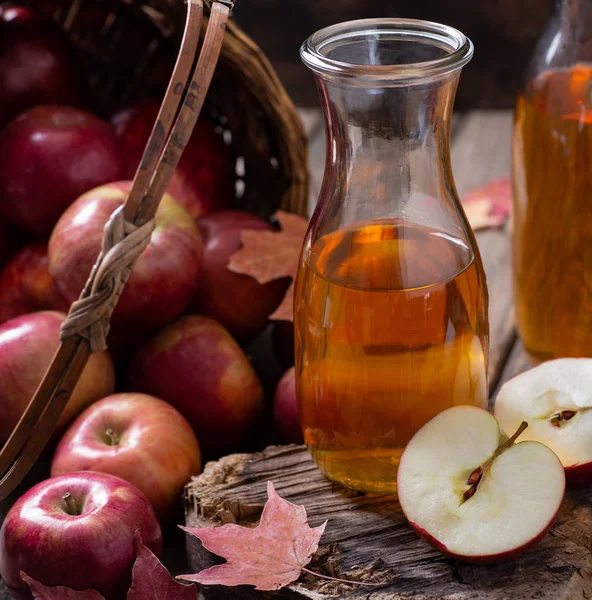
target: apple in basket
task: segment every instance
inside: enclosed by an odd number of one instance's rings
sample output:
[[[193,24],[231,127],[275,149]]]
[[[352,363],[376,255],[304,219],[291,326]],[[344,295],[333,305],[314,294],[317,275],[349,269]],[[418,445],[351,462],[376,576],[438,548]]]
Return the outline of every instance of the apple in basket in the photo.
[[[236,342],[222,326],[211,318],[203,316],[186,316],[173,323],[158,333],[138,350],[130,361],[127,389],[153,395],[170,403],[187,419],[195,431],[201,447],[208,459],[237,449],[256,424],[263,408],[263,389],[246,356]]]
[[[194,218],[215,209],[223,208],[229,205],[233,196],[233,183],[234,179],[230,154],[221,135],[216,132],[212,123],[202,113],[195,127],[168,188],[169,193],[183,205]],[[113,116],[111,120],[116,134],[120,141],[127,160],[125,177],[130,179],[134,177],[158,114],[160,106],[155,101],[145,98],[130,106]]]
[[[159,556],[162,550],[162,537],[161,530],[151,505],[143,494],[131,484],[115,476],[92,472],[79,472],[48,479],[34,486],[17,501],[8,513],[0,530],[0,575],[10,590],[19,599],[32,598],[20,576],[21,571],[47,586],[66,586],[76,590],[95,589],[108,600],[123,599],[131,581],[132,567],[136,557],[135,534],[139,529],[143,543]]]
[[[68,307],[64,299],[57,289],[49,273],[48,267],[47,246],[46,242],[39,242],[27,246],[15,255],[0,273],[0,324],[4,322],[18,316],[41,310],[54,310],[67,311]]]
[[[268,316],[275,310],[282,300],[289,284],[287,279],[278,279],[262,285],[253,278],[246,275],[234,273],[228,269],[229,258],[241,248],[241,230],[272,230],[271,225],[259,217],[242,211],[229,210],[213,212],[197,220],[205,245],[203,269],[197,292],[191,306],[198,313],[208,315],[220,322],[236,338],[242,341],[247,341],[261,332],[268,323]]]
[[[203,244],[199,231],[189,213],[169,195],[165,194],[158,208],[155,218],[155,228],[148,246],[138,258],[112,316],[111,323],[116,328],[148,330],[164,326],[183,312],[194,295],[202,262]],[[80,294],[102,246],[103,229],[113,212],[124,204],[131,187],[131,182],[116,182],[91,190],[76,200],[61,217],[53,230],[49,243],[49,270],[58,288],[68,302],[74,301]]]
[[[9,221],[35,234],[48,234],[64,210],[79,196],[90,189],[102,184],[123,178],[123,158],[117,141],[110,125],[88,112],[64,106],[39,106],[22,113],[7,125],[0,134],[0,211]]]
[[[65,433],[56,449],[51,468],[52,476],[79,471],[98,471],[118,476],[133,484],[145,494],[161,519],[169,518],[181,504],[183,488],[192,476],[201,473],[201,461],[199,444],[191,427],[184,417],[171,405],[153,396],[135,393],[112,395],[95,403],[83,412]]]
[[[65,317],[61,312],[37,312],[15,318],[0,325],[0,447],[7,440],[27,406],[44,375],[59,345],[60,329]],[[71,420],[88,405],[114,392],[115,376],[112,362],[107,352],[102,352],[91,356],[57,425],[56,433],[62,431]]]
[[[22,111],[40,104],[58,104],[74,106],[81,106],[83,99],[84,78],[80,75],[77,65],[73,64],[74,49],[65,35],[57,25],[26,7],[10,3],[4,3],[0,8],[0,128]]]

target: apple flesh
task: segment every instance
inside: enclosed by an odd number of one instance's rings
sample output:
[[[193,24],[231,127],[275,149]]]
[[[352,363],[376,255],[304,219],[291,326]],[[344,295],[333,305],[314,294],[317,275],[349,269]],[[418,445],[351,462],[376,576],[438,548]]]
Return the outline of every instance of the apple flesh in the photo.
[[[68,305],[56,287],[49,273],[47,251],[47,245],[44,241],[24,247],[5,267],[0,274],[0,324],[18,316],[41,310],[56,310],[64,312],[68,310]]]
[[[170,325],[141,347],[132,359],[129,366],[128,389],[153,395],[170,403],[186,418],[194,429],[203,451],[210,458],[224,454],[237,449],[256,423],[262,411],[263,401],[262,387],[245,354],[226,330],[214,320],[204,316],[186,316]]]
[[[76,54],[74,47],[57,25],[26,7],[14,4],[0,5],[0,128],[24,110],[42,104],[60,104],[72,106],[82,106],[84,94],[83,87],[84,78],[80,75],[78,65],[74,64],[73,58]]]
[[[537,441],[546,445],[556,453],[564,466],[568,483],[586,483],[592,481],[592,359],[588,358],[563,358],[544,363],[515,377],[503,385],[495,401],[494,413],[502,429],[507,432],[516,427],[516,423],[526,419],[530,426],[523,435],[521,439]]]
[[[233,194],[232,184],[234,180],[231,165],[230,153],[223,140],[222,136],[217,133],[212,123],[202,115],[199,119],[168,187],[168,192],[187,209],[194,219],[212,210],[224,208],[230,204]],[[160,104],[145,98],[118,113],[112,117],[112,123],[126,155],[126,178],[133,179],[159,112]]]
[[[18,317],[0,325],[0,404],[1,408],[0,429],[0,446],[5,443],[25,410],[51,362],[59,345],[60,329],[65,317],[61,312],[37,312]],[[62,431],[69,422],[87,406],[99,399],[113,393],[115,385],[115,375],[112,361],[107,352],[103,352],[91,356],[56,427],[56,434]]]
[[[20,579],[20,570],[47,586],[66,586],[76,590],[94,589],[108,600],[124,598],[131,581],[132,568],[135,560],[135,532],[139,530],[144,544],[159,556],[162,550],[162,534],[152,507],[144,495],[135,487],[122,479],[104,473],[82,472],[64,475],[43,481],[32,488],[17,501],[8,513],[0,531],[0,575],[11,591],[20,598],[30,598],[26,584]]]
[[[280,380],[275,391],[273,403],[274,419],[278,430],[284,442],[300,444],[304,443],[302,431],[299,418],[296,396],[295,367],[292,367],[286,371]]]
[[[134,485],[145,494],[161,520],[169,518],[180,505],[183,489],[192,476],[201,473],[200,448],[192,428],[184,417],[169,404],[155,397],[143,394],[130,393],[112,395],[97,402],[84,411],[67,431],[58,445],[51,466],[52,476],[79,471],[94,471],[107,473],[118,476]]]
[[[525,441],[514,444],[501,432],[495,417],[483,409],[469,406],[457,406],[440,413],[419,430],[409,443],[402,455],[398,471],[397,486],[401,507],[413,528],[425,539],[445,555],[467,562],[486,563],[516,557],[540,541],[551,527],[560,508],[565,489],[565,475],[559,459],[549,448],[537,442]]]
[[[124,162],[118,143],[109,124],[85,111],[63,106],[39,106],[24,112],[8,124],[0,134],[0,211],[9,221],[35,234],[46,234],[50,232],[64,210],[83,193],[99,185],[122,178]]]
[[[196,221],[204,239],[205,245],[203,268],[200,284],[191,307],[198,313],[208,315],[220,322],[236,338],[243,342],[248,341],[260,333],[268,323],[268,317],[279,305],[289,285],[289,280],[283,279],[275,280],[263,285],[250,276],[234,273],[228,269],[229,258],[242,247],[241,230],[272,231],[271,225],[257,216],[241,211],[220,211],[211,213]]]
[[[156,226],[148,246],[136,261],[128,281],[114,311],[111,321],[115,328],[147,330],[162,327],[180,315],[195,294],[203,255],[203,243],[199,232],[193,220],[184,208],[166,193],[158,208],[155,218]],[[58,288],[68,302],[76,300],[85,284],[102,246],[103,229],[112,213],[124,203],[131,187],[131,182],[115,182],[92,190],[83,195],[63,214],[52,233],[49,243],[49,270]]]

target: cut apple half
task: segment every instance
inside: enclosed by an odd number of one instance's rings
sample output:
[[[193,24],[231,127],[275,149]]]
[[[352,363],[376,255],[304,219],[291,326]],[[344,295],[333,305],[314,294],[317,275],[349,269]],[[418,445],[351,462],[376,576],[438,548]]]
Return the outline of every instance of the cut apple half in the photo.
[[[502,429],[508,434],[524,420],[530,424],[520,439],[538,441],[545,444],[555,452],[564,466],[568,482],[583,483],[592,481],[592,358],[567,358],[546,362],[509,380],[501,389],[495,401],[494,413]]]
[[[522,425],[510,439],[501,432],[495,417],[483,409],[470,406],[457,406],[440,413],[419,430],[407,446],[400,461],[397,483],[400,504],[412,527],[424,538],[444,554],[467,562],[484,563],[516,557],[541,540],[550,528],[559,510],[565,490],[565,474],[559,459],[548,447],[536,442],[513,443],[526,425]]]

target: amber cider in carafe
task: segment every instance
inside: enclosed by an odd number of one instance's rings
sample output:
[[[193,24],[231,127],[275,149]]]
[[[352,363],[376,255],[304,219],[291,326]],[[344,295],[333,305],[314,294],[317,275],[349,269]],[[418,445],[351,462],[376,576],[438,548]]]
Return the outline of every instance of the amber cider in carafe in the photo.
[[[395,492],[398,463],[406,444],[429,419],[448,407],[465,404],[487,407],[487,300],[480,281],[480,265],[467,243],[443,231],[399,220],[383,220],[363,223],[319,237],[303,255],[295,296],[295,328],[297,336],[297,386],[300,416],[306,443],[315,461],[329,478],[352,488],[377,492]]]
[[[592,65],[579,64],[571,68],[544,72],[532,81],[517,101],[513,147],[514,235],[513,251],[516,305],[518,328],[526,349],[538,360],[566,356],[592,356]]]

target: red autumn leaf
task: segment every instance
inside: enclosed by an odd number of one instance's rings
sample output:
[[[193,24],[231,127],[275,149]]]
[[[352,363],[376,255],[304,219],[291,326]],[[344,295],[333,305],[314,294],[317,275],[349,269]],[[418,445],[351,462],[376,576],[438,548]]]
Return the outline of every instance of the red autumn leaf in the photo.
[[[492,181],[481,187],[472,190],[462,198],[462,202],[465,212],[473,230],[477,230],[492,227],[499,227],[504,224],[506,218],[510,210],[512,198],[511,184],[509,178],[501,178]]]
[[[236,273],[248,275],[257,280],[261,285],[276,279],[287,277],[295,278],[298,266],[301,249],[308,225],[307,221],[297,215],[281,211],[276,212],[275,217],[281,225],[281,231],[245,230],[241,232],[242,248],[232,255],[229,262],[228,269]],[[293,305],[294,283],[293,280],[280,306],[270,315],[270,319],[279,320],[293,321]]]
[[[258,590],[277,590],[297,580],[317,549],[326,524],[313,528],[309,528],[305,508],[282,499],[276,492],[272,482],[268,482],[268,500],[265,505],[259,525],[254,529],[231,524],[210,528],[182,528],[202,541],[205,548],[226,559],[227,563],[214,566],[194,575],[186,575],[179,578],[207,585],[224,585],[229,586],[252,585]]]
[[[44,585],[30,577],[25,573],[21,571],[21,578],[29,587],[34,598],[40,600],[105,600],[103,596],[94,590],[76,591],[64,586],[50,587]]]
[[[132,575],[132,584],[127,596],[127,600],[197,600],[197,588],[193,585],[184,585],[174,580],[159,560],[142,542],[139,532],[136,532],[136,560],[134,564]]]

